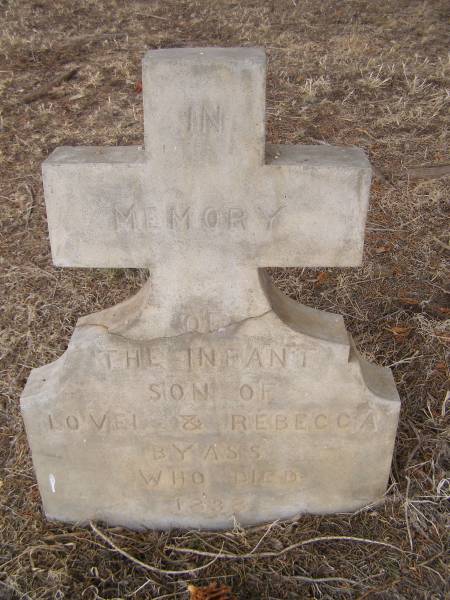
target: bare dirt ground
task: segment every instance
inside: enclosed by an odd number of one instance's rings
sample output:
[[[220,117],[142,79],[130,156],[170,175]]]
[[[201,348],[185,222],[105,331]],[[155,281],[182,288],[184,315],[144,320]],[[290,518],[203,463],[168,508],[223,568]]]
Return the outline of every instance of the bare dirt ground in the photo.
[[[448,342],[445,263],[449,249],[444,210],[448,188],[447,145],[448,5],[445,0],[351,1],[310,0],[248,1],[138,1],[1,0],[0,78],[1,260],[1,309],[0,502],[0,599],[63,599],[188,598],[187,581],[203,586],[213,581],[229,585],[240,599],[348,598],[369,599],[445,598],[445,521],[449,487],[446,477],[445,386],[448,375],[445,350]],[[19,397],[30,369],[54,360],[64,351],[77,318],[128,298],[147,277],[141,271],[60,269],[52,267],[39,165],[57,145],[140,145],[144,139],[140,87],[140,61],[145,49],[184,45],[265,45],[269,56],[268,99],[268,138],[270,142],[352,144],[365,148],[376,170],[367,227],[364,265],[359,269],[275,270],[273,276],[284,291],[307,304],[342,313],[364,356],[393,369],[403,405],[389,487],[383,502],[350,515],[305,516],[259,529],[209,533],[190,532],[134,533],[97,524],[98,530],[49,523],[44,520],[19,410]],[[74,67],[78,72],[68,80],[41,87]],[[219,550],[233,554],[205,567]],[[185,571],[177,576],[163,571]]]

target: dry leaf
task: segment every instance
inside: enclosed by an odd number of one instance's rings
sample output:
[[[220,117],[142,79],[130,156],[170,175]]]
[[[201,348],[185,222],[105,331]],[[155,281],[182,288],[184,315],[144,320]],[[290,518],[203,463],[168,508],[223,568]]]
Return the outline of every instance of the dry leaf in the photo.
[[[435,179],[443,177],[450,175],[450,164],[446,163],[438,165],[424,165],[411,167],[407,169],[408,176],[412,179]]]
[[[400,296],[399,299],[402,303],[411,305],[415,305],[419,304],[419,300],[414,298]]]
[[[440,339],[442,339],[446,342],[450,342],[450,332],[442,332],[435,330],[433,332],[436,337]]]
[[[374,179],[379,182],[384,184],[388,183],[388,181],[385,176],[383,172],[379,168],[372,164],[372,168]]]
[[[188,591],[190,595],[188,600],[235,600],[236,596],[232,592],[230,586],[222,585],[218,586],[215,581],[206,587],[198,587],[189,583],[188,587]]]
[[[316,281],[316,283],[320,285],[321,284],[325,283],[328,279],[329,276],[327,272],[323,271],[320,271],[318,275],[315,281]]]
[[[136,93],[142,93],[143,89],[143,87],[142,80],[138,80],[135,84],[135,88],[134,88]]]
[[[403,326],[397,325],[399,326],[394,326],[387,329],[392,332],[395,336],[402,337],[406,337],[410,332],[412,328],[407,326]]]
[[[391,249],[391,245],[389,244],[385,244],[387,245],[379,246],[376,248],[375,249],[375,253],[378,254],[384,253],[390,251]]]
[[[69,81],[78,71],[78,67],[66,70],[48,81],[33,91],[23,97],[22,100],[25,103],[30,103],[45,96],[51,92],[53,88],[59,85],[64,82]]]

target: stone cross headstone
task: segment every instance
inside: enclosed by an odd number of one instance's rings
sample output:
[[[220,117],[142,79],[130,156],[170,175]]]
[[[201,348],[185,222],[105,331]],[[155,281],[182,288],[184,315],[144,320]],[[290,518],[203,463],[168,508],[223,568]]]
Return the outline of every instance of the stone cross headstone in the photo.
[[[325,513],[354,510],[382,496],[388,479],[399,412],[399,400],[390,370],[369,364],[359,356],[340,316],[299,305],[276,289],[263,268],[270,266],[353,266],[361,262],[371,171],[363,151],[326,146],[282,146],[265,144],[265,51],[253,48],[203,48],[148,51],[143,63],[145,147],[64,147],[55,150],[42,167],[53,261],[58,266],[101,267],[149,267],[151,279],[134,298],[78,321],[66,353],[55,362],[32,371],[20,401],[46,517],[79,523],[94,519],[131,527],[227,527],[235,521],[247,525],[307,512]]]

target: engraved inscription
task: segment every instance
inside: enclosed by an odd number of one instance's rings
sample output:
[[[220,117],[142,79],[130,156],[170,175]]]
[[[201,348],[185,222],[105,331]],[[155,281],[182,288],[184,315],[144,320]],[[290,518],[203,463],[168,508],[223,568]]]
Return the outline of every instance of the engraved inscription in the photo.
[[[257,207],[264,220],[266,224],[266,229],[271,230],[276,221],[280,216],[281,211],[287,206],[281,206],[274,210],[275,211],[268,212],[261,207]]]
[[[252,469],[247,471],[241,470],[232,471],[231,483],[237,485],[246,485],[260,486],[276,484],[295,484],[300,482],[302,478],[300,472],[289,470],[281,470],[281,471],[273,469],[269,470],[262,470]]]
[[[188,332],[192,331],[205,332],[211,331],[218,328],[223,324],[227,322],[226,317],[210,311],[204,311],[196,313],[181,313],[176,323],[178,325],[182,332]]]
[[[189,133],[200,134],[205,134],[210,132],[218,134],[224,131],[225,114],[223,109],[220,105],[203,102],[203,103],[192,104],[188,109],[187,114],[187,129]]]
[[[248,497],[232,497],[227,499],[215,498],[203,493],[200,498],[175,498],[175,504],[176,510],[185,514],[189,514],[193,512],[210,516],[231,516],[250,509],[251,502]]]
[[[190,206],[184,209],[180,209],[174,206],[169,207],[167,214],[167,224],[169,229],[176,230],[184,229],[186,230],[190,228],[191,224],[191,211]]]
[[[379,414],[372,410],[339,412],[310,410],[303,412],[271,412],[265,411],[240,413],[232,412],[219,419],[214,412],[208,411],[201,414],[187,413],[175,415],[178,431],[196,435],[216,433],[223,429],[238,433],[290,433],[299,435],[306,434],[366,434],[379,432]],[[107,411],[96,413],[47,414],[47,428],[54,432],[63,431],[76,432],[89,430],[95,433],[106,434],[125,432],[133,432],[158,431],[166,420],[166,431],[173,431],[174,422],[172,417],[154,422],[151,417],[122,412]],[[250,395],[251,391],[258,390],[258,396],[253,395],[252,398],[259,398],[258,403],[264,400],[270,403],[277,390],[255,384],[251,387],[244,383],[236,392],[236,399],[242,398],[242,393]],[[220,456],[211,446],[206,452],[204,459]],[[257,446],[250,446],[251,458],[257,458]],[[162,388],[153,388],[153,395],[162,394]],[[181,394],[182,390],[172,386],[172,394]],[[203,402],[205,397],[205,389],[198,388]],[[161,458],[166,455],[161,449],[157,452]],[[233,446],[228,446],[228,452],[233,453]],[[185,452],[191,449],[189,445]]]
[[[149,385],[149,399],[154,401],[161,400],[171,400],[175,401],[188,400],[199,401],[204,402],[210,399],[211,393],[211,388],[210,384],[206,382],[200,383],[193,382],[188,384],[174,383],[169,384],[164,382],[160,383],[153,383]]]
[[[264,457],[264,452],[260,445],[252,444],[248,445],[236,443],[237,444],[228,444],[222,443],[206,444],[195,442],[187,444],[177,443],[170,443],[172,444],[151,445],[148,450],[148,459],[153,462],[168,461],[172,463],[183,463],[192,461],[196,462],[201,461],[205,463],[230,462],[242,461],[244,459],[249,459],[253,462],[257,461]]]
[[[257,347],[248,346],[244,347],[234,346],[217,348],[205,345],[187,348],[187,362],[189,370],[200,370],[204,368],[237,368],[241,369],[264,368],[291,368],[295,369],[306,366],[305,351],[300,348],[295,346],[273,347],[269,346]]]
[[[77,431],[88,428],[100,432],[107,433],[125,431],[135,431],[137,428],[137,417],[135,414],[106,412],[108,413],[88,413],[85,417],[73,414],[56,416],[48,413],[48,428],[53,431]]]
[[[245,370],[257,369],[290,370],[296,370],[307,366],[306,352],[302,347],[293,345],[285,346],[256,346],[249,343],[245,345],[236,343],[231,346],[225,343],[215,346],[206,345],[198,346],[189,346],[170,353],[167,348],[154,345],[148,345],[144,344],[130,345],[123,348],[107,348],[94,351],[98,366],[110,370],[168,368],[174,365],[181,371],[221,370],[225,368]],[[185,315],[183,319],[188,331],[197,330],[196,325],[204,325],[205,321],[201,322],[201,318],[194,315]],[[212,316],[208,318],[212,324]]]
[[[191,415],[180,415],[181,428],[186,431],[200,431],[203,427],[202,421],[200,419],[197,415],[189,414]]]
[[[110,370],[125,369],[149,369],[163,366],[161,363],[162,356],[158,356],[158,349],[153,346],[139,345],[141,346],[129,347],[122,349],[109,349],[96,351],[97,362],[99,366],[103,366]]]
[[[202,230],[212,232],[244,232],[251,228],[270,232],[279,221],[285,205],[272,210],[268,210],[258,206],[251,211],[236,205],[218,207],[209,205],[200,208],[183,205],[178,201],[177,203],[171,202],[166,205],[145,205],[132,203],[122,207],[113,207],[111,211],[113,228],[118,232],[125,232],[129,231],[142,232],[160,230],[165,230],[169,232],[188,232],[192,230]]]
[[[148,488],[176,488],[181,489],[193,486],[203,486],[207,481],[207,475],[199,470],[192,470],[160,469],[151,471],[151,470],[141,468],[138,472],[141,479]],[[231,485],[249,485],[258,487],[276,484],[298,484],[302,479],[302,474],[298,471],[286,469],[251,469],[247,470],[239,469],[235,470],[233,469],[225,475]]]
[[[113,207],[113,223],[115,231],[147,231],[160,228],[163,224],[161,220],[161,215],[159,214],[156,206],[137,207],[134,203],[125,208]]]
[[[171,470],[165,471],[161,470],[155,471],[146,471],[142,469],[139,469],[139,475],[148,487],[153,488],[163,487],[176,488],[181,488],[192,485],[197,486],[201,485],[205,483],[205,475],[200,471],[187,471]]]
[[[315,412],[311,411],[303,413],[272,413],[262,412],[251,414],[231,414],[229,418],[229,426],[231,431],[242,432],[277,432],[284,431],[312,433],[329,432],[346,432],[350,433],[367,432],[378,432],[378,426],[377,417],[374,411],[369,410],[361,414],[350,414],[346,412],[334,413]]]

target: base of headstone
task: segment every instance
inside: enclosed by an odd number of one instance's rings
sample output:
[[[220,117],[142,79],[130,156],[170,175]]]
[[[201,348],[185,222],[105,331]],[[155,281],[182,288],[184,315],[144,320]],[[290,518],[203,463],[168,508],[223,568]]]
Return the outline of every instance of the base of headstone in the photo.
[[[355,510],[380,498],[386,489],[396,432],[400,403],[390,370],[367,363],[358,353],[341,317],[300,305],[282,294],[261,270],[261,289],[270,308],[263,313],[217,327],[196,315],[186,320],[184,334],[135,338],[133,324],[143,317],[142,293],[123,304],[79,321],[66,352],[57,361],[32,371],[20,402],[45,513],[50,520],[85,523],[92,519],[132,528],[226,528],[234,524],[251,525],[305,513],[329,513]]]

